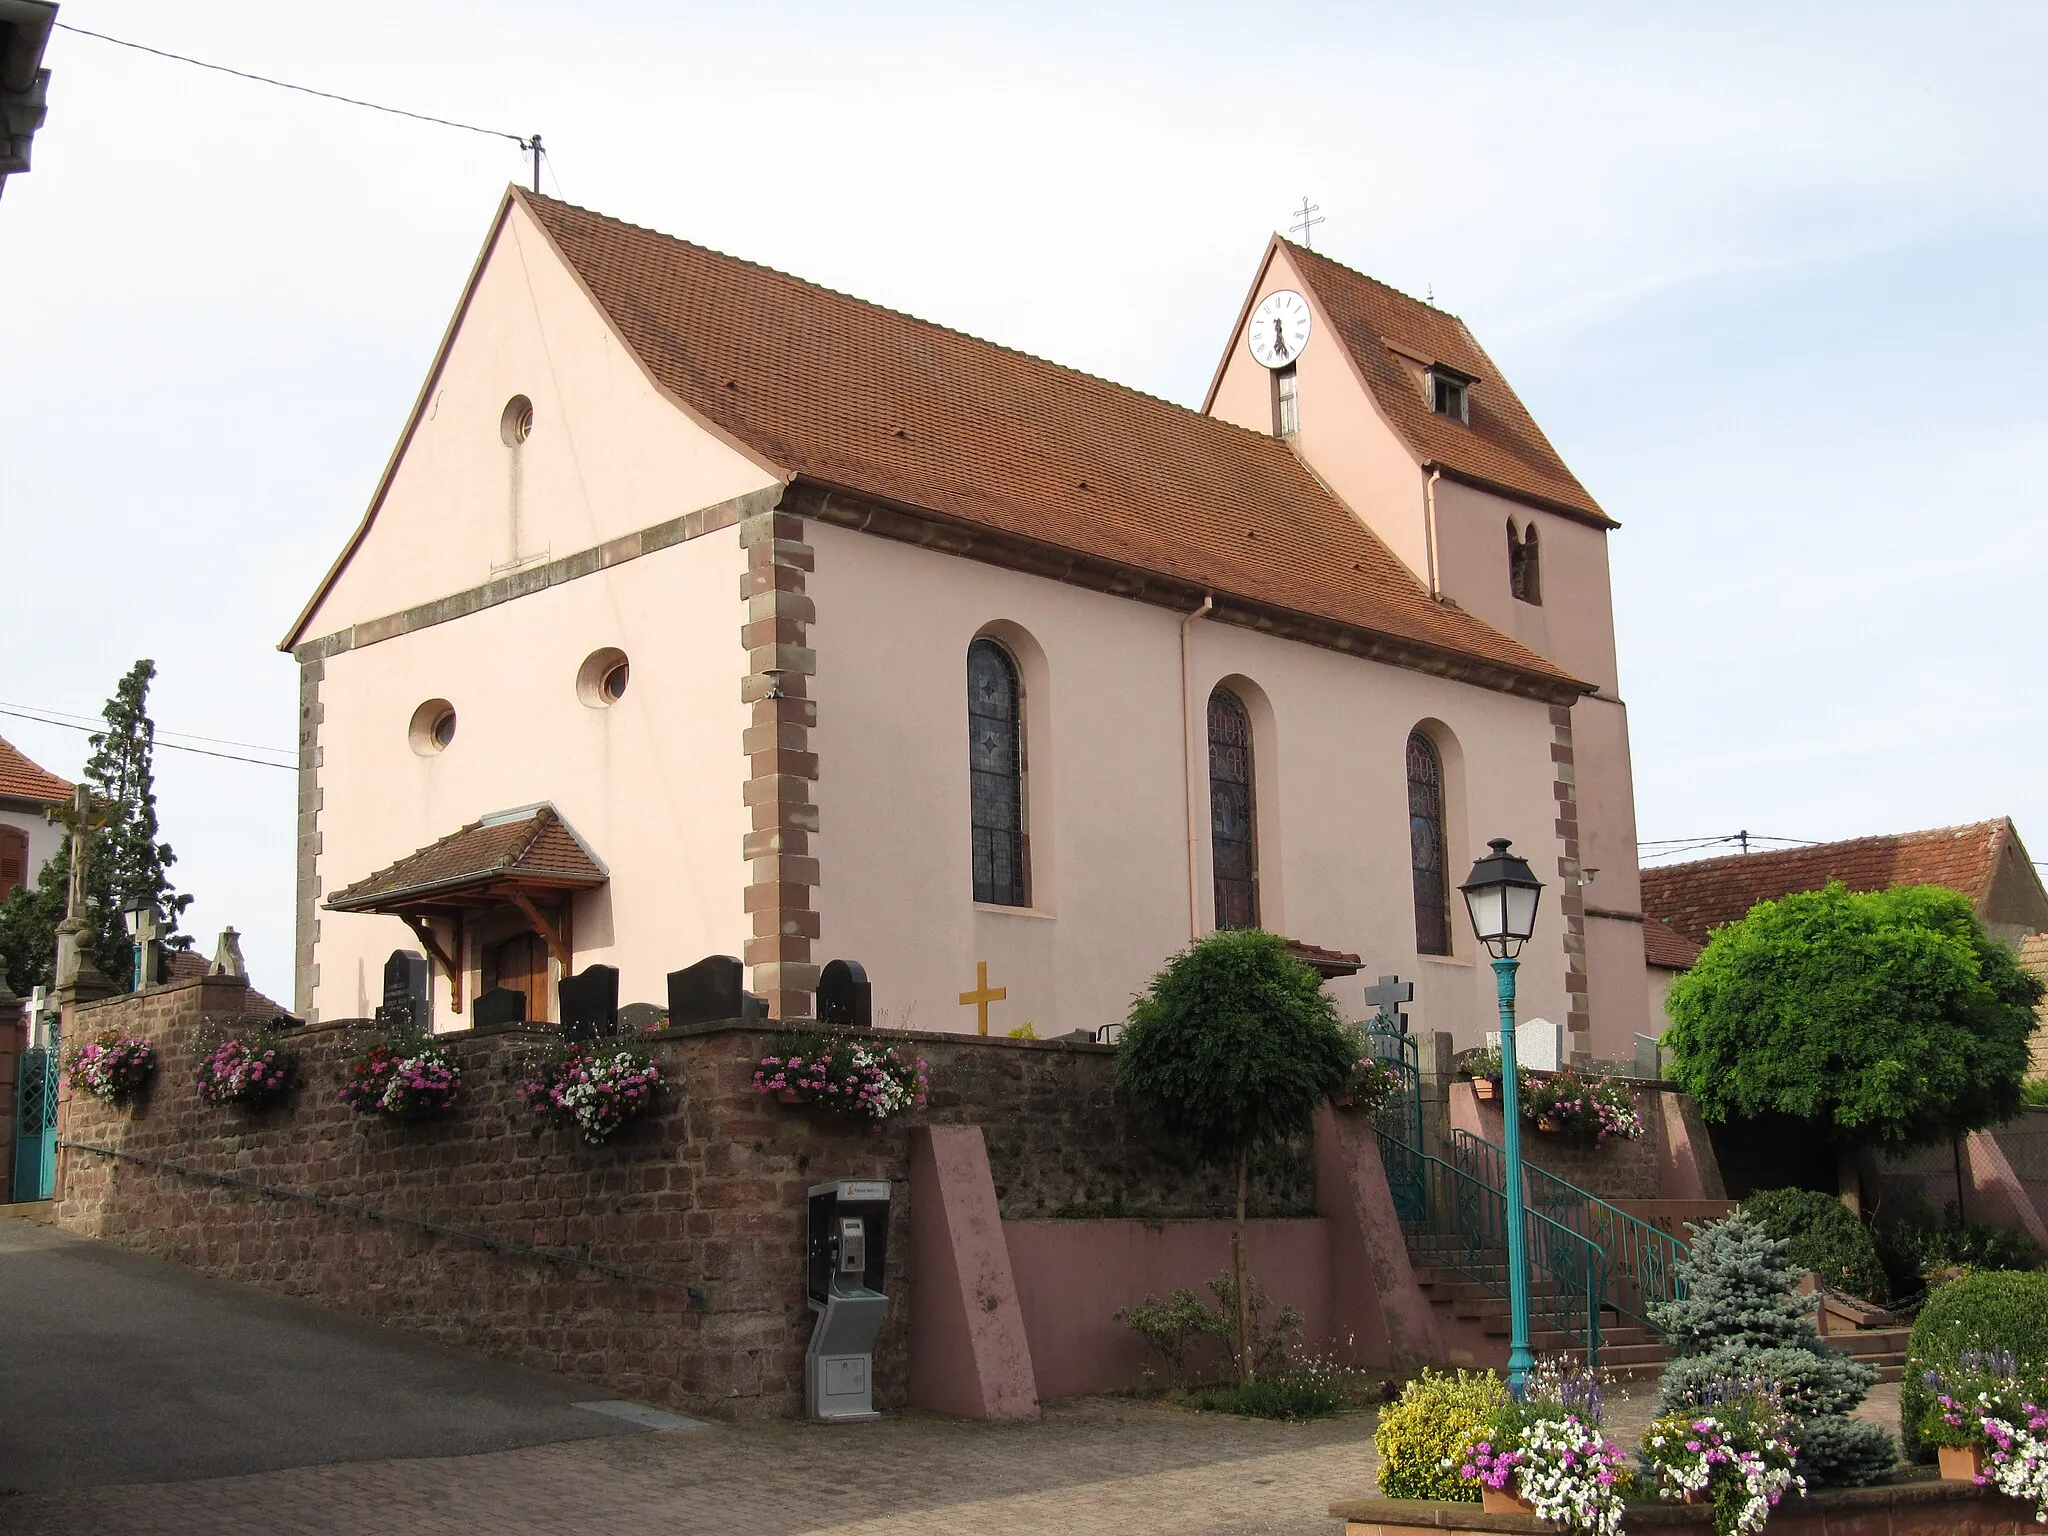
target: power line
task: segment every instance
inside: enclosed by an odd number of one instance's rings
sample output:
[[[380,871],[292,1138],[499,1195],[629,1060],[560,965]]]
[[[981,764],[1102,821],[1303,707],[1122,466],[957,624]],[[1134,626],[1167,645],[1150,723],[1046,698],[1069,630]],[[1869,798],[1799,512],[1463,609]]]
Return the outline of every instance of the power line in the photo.
[[[56,28],[170,60],[299,93],[427,123],[454,128],[509,140],[534,157],[535,193],[539,192],[539,164],[545,153],[539,134],[523,135],[385,105],[297,84],[202,60],[62,22],[54,22]]]
[[[295,765],[189,746],[166,740],[157,740],[153,743],[166,749],[297,772]],[[82,725],[6,707],[0,706],[1,714],[92,734],[104,731],[104,724],[97,726]]]
[[[169,738],[208,743],[213,745],[239,747],[261,752],[269,752],[288,757],[295,756],[295,749],[270,747],[265,744],[167,730],[159,726],[153,733],[158,740]],[[0,701],[0,709],[29,712],[29,714],[56,717],[47,723],[82,723],[95,731],[104,729],[104,720],[98,716],[85,715],[43,706],[27,705],[9,701]]]

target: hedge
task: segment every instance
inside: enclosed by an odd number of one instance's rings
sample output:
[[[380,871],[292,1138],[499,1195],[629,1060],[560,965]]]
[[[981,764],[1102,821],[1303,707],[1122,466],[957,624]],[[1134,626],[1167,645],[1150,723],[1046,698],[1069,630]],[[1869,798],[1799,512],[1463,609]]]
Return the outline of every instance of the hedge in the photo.
[[[1913,1326],[1901,1388],[1901,1417],[1906,1454],[1914,1460],[1933,1460],[1935,1450],[1916,1430],[1927,1409],[1930,1394],[1922,1379],[1924,1371],[1952,1366],[1962,1349],[2003,1347],[2015,1352],[2023,1376],[2036,1381],[2048,1375],[2048,1272],[2005,1272],[1970,1273],[1936,1289]]]
[[[1743,1212],[1764,1226],[1772,1236],[1788,1242],[1788,1255],[1795,1265],[1815,1272],[1823,1283],[1837,1290],[1880,1304],[1888,1299],[1886,1275],[1870,1230],[1835,1197],[1810,1190],[1782,1188],[1757,1192],[1741,1202]]]

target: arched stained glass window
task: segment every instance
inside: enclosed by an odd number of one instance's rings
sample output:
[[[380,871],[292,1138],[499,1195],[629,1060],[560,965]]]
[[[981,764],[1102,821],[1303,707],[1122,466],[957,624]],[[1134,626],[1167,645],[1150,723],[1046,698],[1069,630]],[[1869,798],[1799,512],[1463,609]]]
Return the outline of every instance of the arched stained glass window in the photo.
[[[1418,730],[1408,737],[1406,754],[1413,890],[1418,953],[1445,955],[1451,953],[1446,859],[1444,774],[1439,751],[1428,737]]]
[[[1253,744],[1250,722],[1244,704],[1233,692],[1220,688],[1213,692],[1208,703],[1209,768],[1211,798],[1212,844],[1216,926],[1220,929],[1257,927],[1259,923],[1256,859],[1256,815],[1253,790]]]
[[[973,641],[968,656],[972,853],[974,899],[979,902],[1020,907],[1029,905],[1024,817],[1021,694],[1017,665],[1007,650],[995,640],[984,638]]]

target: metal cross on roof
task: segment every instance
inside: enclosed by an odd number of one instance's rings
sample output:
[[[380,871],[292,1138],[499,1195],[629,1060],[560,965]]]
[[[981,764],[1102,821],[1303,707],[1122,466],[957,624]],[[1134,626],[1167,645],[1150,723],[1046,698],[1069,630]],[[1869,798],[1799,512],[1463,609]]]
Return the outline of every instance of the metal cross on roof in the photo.
[[[1399,1005],[1413,1000],[1414,983],[1401,981],[1395,974],[1379,977],[1377,984],[1366,989],[1363,994],[1366,1001],[1377,1006],[1379,1022],[1393,1027],[1402,1033],[1406,1032],[1407,1020]]]
[[[1311,217],[1319,212],[1319,205],[1312,204],[1304,194],[1301,207],[1295,211],[1298,216],[1297,222],[1290,226],[1290,232],[1300,235],[1304,247],[1312,249],[1312,227],[1326,221],[1321,217]]]

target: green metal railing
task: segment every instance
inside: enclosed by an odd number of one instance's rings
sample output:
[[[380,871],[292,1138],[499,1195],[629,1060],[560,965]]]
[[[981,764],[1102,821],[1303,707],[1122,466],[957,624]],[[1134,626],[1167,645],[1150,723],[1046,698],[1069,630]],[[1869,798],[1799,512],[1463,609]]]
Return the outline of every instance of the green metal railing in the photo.
[[[1524,1161],[1525,1198],[1529,1208],[1599,1249],[1609,1281],[1605,1302],[1620,1314],[1650,1327],[1649,1309],[1656,1304],[1682,1298],[1687,1292],[1678,1270],[1689,1253],[1689,1245],[1609,1203]],[[1450,1162],[1481,1184],[1504,1188],[1505,1153],[1501,1147],[1460,1128],[1451,1132]]]
[[[1379,1139],[1397,1209],[1413,1257],[1506,1297],[1507,1214],[1504,1184],[1496,1177],[1492,1182],[1427,1153],[1382,1129]],[[1557,1333],[1578,1342],[1590,1367],[1598,1363],[1603,1305],[1609,1305],[1607,1254],[1599,1244],[1538,1209],[1524,1211],[1524,1244],[1530,1274],[1529,1303],[1532,1331]]]

